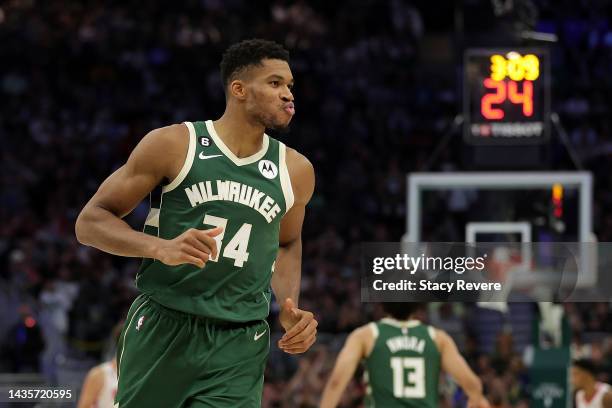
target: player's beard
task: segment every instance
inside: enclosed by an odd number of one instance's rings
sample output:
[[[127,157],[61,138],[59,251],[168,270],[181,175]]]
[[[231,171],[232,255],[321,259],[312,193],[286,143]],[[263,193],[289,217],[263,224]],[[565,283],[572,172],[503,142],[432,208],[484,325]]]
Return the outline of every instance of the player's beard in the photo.
[[[278,123],[274,115],[260,111],[256,115],[256,120],[260,123],[267,129],[273,130],[280,134],[285,134],[289,133],[290,129],[290,122],[282,123]]]

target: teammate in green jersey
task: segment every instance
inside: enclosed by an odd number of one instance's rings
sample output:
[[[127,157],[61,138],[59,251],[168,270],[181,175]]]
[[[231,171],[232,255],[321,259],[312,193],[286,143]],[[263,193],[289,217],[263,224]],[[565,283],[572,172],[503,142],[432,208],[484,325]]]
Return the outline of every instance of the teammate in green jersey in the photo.
[[[247,40],[231,46],[223,55],[221,72],[226,94],[226,110],[218,121],[187,122],[153,130],[140,141],[125,164],[105,180],[77,218],[76,233],[79,241],[115,255],[144,258],[135,280],[141,294],[130,307],[118,347],[118,392],[115,402],[120,408],[143,407],[260,407],[264,370],[269,350],[270,333],[266,322],[272,290],[280,303],[280,323],[285,331],[277,346],[289,354],[304,353],[315,342],[317,322],[312,313],[298,308],[301,267],[301,232],[306,206],[314,191],[314,172],[311,163],[301,154],[265,134],[265,128],[286,130],[295,112],[288,52],[278,44],[263,40]],[[121,219],[133,209],[149,194],[151,209],[142,233],[134,230]]]
[[[398,407],[431,408],[438,408],[438,380],[441,369],[450,374],[468,395],[470,408],[488,408],[489,404],[482,394],[482,384],[459,353],[453,340],[443,331],[421,323],[415,315],[422,303],[383,303],[385,310],[389,316],[377,322],[370,323],[357,329],[350,334],[337,359],[336,364],[327,383],[322,397],[321,408],[335,408],[345,388],[352,377],[360,361],[364,360],[365,365],[366,397],[366,406],[390,408]]]

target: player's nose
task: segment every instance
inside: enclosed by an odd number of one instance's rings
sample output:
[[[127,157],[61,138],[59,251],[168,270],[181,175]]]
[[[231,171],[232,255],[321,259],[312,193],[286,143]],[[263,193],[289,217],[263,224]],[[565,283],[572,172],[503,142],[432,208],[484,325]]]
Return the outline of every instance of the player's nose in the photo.
[[[294,101],[294,97],[292,92],[291,91],[288,87],[284,87],[281,94],[281,99],[285,102],[292,102]]]

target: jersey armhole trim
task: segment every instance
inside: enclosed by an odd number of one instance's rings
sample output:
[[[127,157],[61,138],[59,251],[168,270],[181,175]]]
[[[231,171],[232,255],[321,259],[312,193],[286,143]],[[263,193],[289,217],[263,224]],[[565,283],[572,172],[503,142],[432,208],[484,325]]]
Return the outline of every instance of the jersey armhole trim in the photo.
[[[185,178],[189,172],[192,166],[194,160],[194,156],[196,145],[196,134],[194,126],[191,122],[184,122],[188,129],[189,133],[189,142],[188,149],[184,164],[179,173],[168,185],[162,187],[162,192],[165,193],[169,192],[175,189]]]
[[[279,173],[280,181],[285,201],[286,213],[290,210],[294,203],[294,195],[289,174],[286,162],[286,152],[287,148],[286,145],[279,141],[279,165],[280,169]]]
[[[436,338],[436,333],[434,327],[430,326],[428,326],[428,333],[431,339],[435,342]]]
[[[148,214],[144,224],[146,226],[150,226],[154,227],[159,228],[159,219],[160,209],[158,208],[150,208],[149,214]]]
[[[371,322],[367,325],[370,330],[373,338],[371,347],[369,350],[365,350],[363,358],[368,359],[372,353],[376,345],[377,340],[379,336],[379,329],[376,323],[377,322]]]
[[[371,329],[374,341],[376,341],[379,335],[379,330],[377,325],[373,322],[371,322],[370,324],[369,322],[370,331]]]

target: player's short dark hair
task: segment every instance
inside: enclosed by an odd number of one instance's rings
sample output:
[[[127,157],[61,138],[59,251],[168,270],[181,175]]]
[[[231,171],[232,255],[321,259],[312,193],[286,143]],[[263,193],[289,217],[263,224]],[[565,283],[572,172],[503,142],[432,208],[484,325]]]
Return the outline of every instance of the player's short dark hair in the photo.
[[[220,65],[221,77],[225,88],[237,74],[244,69],[250,66],[261,65],[264,59],[277,59],[289,62],[289,52],[281,45],[275,42],[261,39],[251,39],[242,41],[231,46],[224,52]]]
[[[404,320],[409,318],[413,314],[420,310],[424,309],[426,303],[420,302],[384,302],[382,304],[384,311],[394,318],[400,320]]]
[[[577,359],[572,362],[572,366],[579,368],[584,371],[588,372],[590,374],[595,377],[596,376],[598,371],[597,367],[593,362],[592,360],[584,358],[580,358],[582,359]]]

